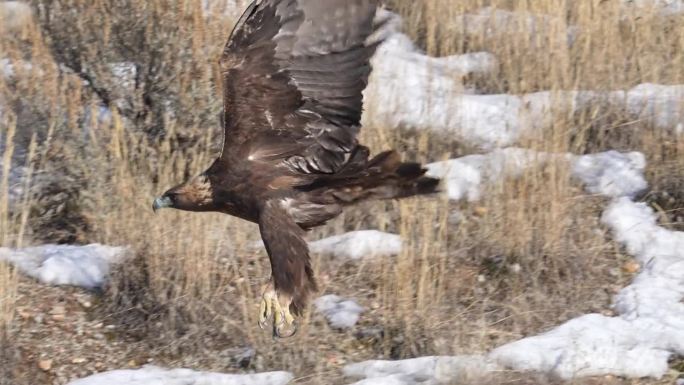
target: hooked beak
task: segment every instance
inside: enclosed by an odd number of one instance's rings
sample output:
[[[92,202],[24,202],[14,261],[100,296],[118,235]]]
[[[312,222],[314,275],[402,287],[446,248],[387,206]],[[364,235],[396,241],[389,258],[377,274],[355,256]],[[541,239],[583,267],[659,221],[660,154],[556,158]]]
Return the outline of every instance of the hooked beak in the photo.
[[[172,207],[172,199],[166,196],[162,196],[155,199],[152,206],[154,212],[158,211],[160,209],[168,207]]]

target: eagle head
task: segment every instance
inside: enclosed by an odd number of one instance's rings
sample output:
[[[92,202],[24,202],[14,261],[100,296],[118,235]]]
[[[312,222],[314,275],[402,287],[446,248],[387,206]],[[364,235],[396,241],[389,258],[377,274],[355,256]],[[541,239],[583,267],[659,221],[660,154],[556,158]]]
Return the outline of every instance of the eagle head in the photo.
[[[214,209],[213,195],[210,181],[206,174],[202,174],[186,182],[170,189],[153,201],[152,207],[155,212],[160,209],[165,208],[173,208],[188,211],[210,211]]]

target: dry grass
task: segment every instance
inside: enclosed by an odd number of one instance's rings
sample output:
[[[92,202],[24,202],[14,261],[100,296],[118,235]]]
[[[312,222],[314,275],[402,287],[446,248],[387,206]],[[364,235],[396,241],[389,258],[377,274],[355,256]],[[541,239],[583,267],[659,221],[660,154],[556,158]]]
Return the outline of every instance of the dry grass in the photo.
[[[478,205],[449,203],[443,198],[374,203],[349,211],[313,236],[363,228],[375,228],[400,233],[407,247],[397,258],[342,266],[314,255],[322,291],[356,298],[368,308],[358,329],[380,331],[361,336],[330,330],[318,315],[308,314],[297,338],[276,343],[256,326],[256,299],[260,284],[268,278],[269,268],[264,252],[251,246],[259,240],[256,226],[222,215],[167,212],[154,216],[148,206],[155,195],[207,166],[217,150],[220,100],[213,84],[217,76],[216,60],[236,10],[221,18],[224,7],[218,1],[210,18],[201,17],[201,1],[63,0],[53,2],[51,18],[39,13],[35,25],[0,40],[0,52],[14,62],[31,61],[32,67],[15,66],[15,77],[0,79],[0,103],[11,107],[0,121],[4,140],[16,125],[16,152],[4,146],[0,233],[4,246],[20,245],[24,233],[34,241],[99,242],[132,247],[136,262],[116,271],[96,316],[121,324],[129,335],[147,342],[160,362],[210,369],[227,370],[219,352],[233,346],[253,346],[258,356],[248,366],[255,369],[288,369],[302,376],[300,383],[338,382],[340,364],[369,358],[481,352],[508,341],[540,331],[587,311],[607,311],[613,288],[630,278],[613,274],[626,258],[597,221],[604,202],[586,195],[571,181],[565,164],[553,163],[490,187]],[[393,7],[405,17],[406,29],[430,54],[443,55],[484,50],[495,53],[501,63],[498,75],[477,82],[487,92],[523,93],[544,90],[592,89],[597,90],[627,89],[643,82],[684,84],[684,24],[648,13],[620,20],[619,1],[580,0],[490,1],[478,0],[393,1]],[[676,198],[663,207],[664,212],[681,211],[684,150],[682,138],[639,122],[629,122],[624,113],[600,105],[572,115],[554,111],[552,130],[523,144],[545,151],[582,153],[610,148],[640,150],[648,156],[650,182]],[[362,137],[375,151],[396,146],[420,161],[433,161],[462,154],[460,144],[433,140],[427,131],[408,137],[390,127],[365,126]],[[533,33],[522,23],[506,34],[467,33],[456,16],[487,6],[523,13],[550,14],[549,28]],[[9,207],[7,169],[12,162],[35,168],[34,187],[13,207]],[[146,77],[132,89],[121,89],[104,64],[138,59]],[[0,320],[4,326],[12,322],[16,272],[0,263]],[[98,121],[98,105],[104,101],[111,104],[113,115]],[[581,31],[572,47],[566,44],[569,26],[576,25]],[[70,68],[67,73],[56,71],[53,55]],[[146,17],[144,25],[121,8]],[[458,223],[450,219],[453,209],[461,213]],[[35,157],[30,154],[31,137],[36,139]],[[67,49],[72,45],[82,48],[77,55]],[[134,47],[124,44],[132,37],[138,38]],[[44,191],[60,191],[57,199]],[[164,97],[173,108],[164,109]]]
[[[33,172],[32,161],[35,157],[36,141],[32,139],[27,148],[25,174],[26,178],[23,182],[22,191],[16,198],[19,204],[19,209],[10,209],[10,175],[12,167],[12,157],[15,151],[14,140],[17,129],[15,121],[9,119],[4,122],[4,129],[0,141],[3,151],[2,163],[0,173],[0,247],[8,246],[19,247],[23,246],[32,201],[29,187],[32,181]],[[17,271],[4,261],[0,261],[0,384],[10,384],[14,376],[14,364],[17,358],[16,353],[11,342],[11,328],[15,310],[15,303],[17,295],[18,275]]]

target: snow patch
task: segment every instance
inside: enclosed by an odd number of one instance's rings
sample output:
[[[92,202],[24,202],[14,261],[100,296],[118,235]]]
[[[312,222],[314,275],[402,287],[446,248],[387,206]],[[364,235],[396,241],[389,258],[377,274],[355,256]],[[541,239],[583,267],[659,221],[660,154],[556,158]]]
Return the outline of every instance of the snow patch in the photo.
[[[341,329],[348,329],[353,327],[357,322],[364,308],[357,304],[355,301],[342,298],[336,295],[331,294],[320,297],[314,301],[314,305],[317,311],[323,314],[326,318],[331,327]]]
[[[34,70],[34,66],[31,62],[23,60],[12,60],[5,58],[0,60],[0,73],[3,77],[8,79],[13,78],[18,74],[16,73],[23,74],[29,73]],[[40,76],[43,75],[43,71],[39,69],[38,75]]]
[[[431,57],[418,51],[409,38],[405,35],[397,33],[392,35],[387,41],[380,46],[372,60],[373,69],[368,86],[364,92],[367,102],[364,119],[371,124],[388,124],[395,127],[418,128],[434,127],[440,131],[448,131],[458,120],[459,113],[451,112],[452,108],[459,110],[458,100],[463,94],[473,92],[465,89],[463,79],[469,76],[493,73],[498,67],[498,61],[491,53],[481,52],[437,58]],[[479,130],[492,131],[481,127]],[[461,120],[469,119],[465,115]],[[490,136],[483,132],[484,137]]]
[[[602,215],[602,222],[612,229],[618,242],[622,243],[642,266],[642,270],[630,285],[624,288],[615,298],[614,307],[620,316],[608,317],[597,314],[590,314],[572,320],[542,335],[531,337],[505,345],[493,351],[490,357],[507,366],[520,370],[537,370],[554,373],[564,378],[609,374],[631,377],[661,377],[668,371],[668,358],[674,353],[684,356],[684,240],[684,233],[668,230],[657,225],[655,212],[644,203],[633,202],[627,196],[614,200]]]
[[[594,108],[597,104],[619,111],[624,111],[628,117],[636,122],[651,124],[657,129],[672,130],[680,134],[684,133],[684,85],[641,84],[627,91],[621,90],[608,92],[590,91],[580,91],[540,92],[521,95],[498,94],[494,95],[472,95],[446,83],[434,84],[417,70],[390,78],[378,79],[377,84],[372,84],[374,92],[368,112],[375,123],[412,129],[427,129],[467,144],[486,150],[510,146],[527,137],[538,137],[554,124],[554,113],[572,114],[586,108]]]
[[[290,382],[294,376],[288,372],[272,372],[253,374],[228,374],[205,372],[199,372],[188,369],[177,369],[169,370],[153,366],[146,366],[140,369],[130,370],[116,370],[97,374],[71,382],[67,385],[210,385],[284,385]]]
[[[459,380],[478,378],[489,372],[501,369],[498,365],[481,356],[469,355],[462,356],[429,356],[396,361],[372,360],[345,366],[343,371],[346,376],[356,378],[364,378],[368,380],[358,382],[354,385],[407,384],[405,385],[425,384],[452,383]]]
[[[627,110],[631,113],[634,118],[648,121],[653,123],[657,128],[666,129],[674,129],[679,134],[684,133],[684,85],[662,85],[649,83],[645,83],[636,86],[627,92],[624,100],[618,96],[616,103],[625,102]]]
[[[573,175],[584,183],[589,192],[614,198],[602,217],[602,222],[614,231],[615,237],[642,266],[642,270],[630,285],[621,290],[614,300],[614,308],[619,316],[610,317],[599,314],[588,314],[571,320],[542,334],[522,339],[502,346],[483,356],[467,356],[444,357],[439,359],[462,360],[466,357],[486,364],[479,371],[483,375],[500,365],[517,370],[542,372],[568,379],[581,376],[614,375],[637,378],[642,377],[661,377],[668,371],[668,359],[673,354],[684,355],[684,232],[676,232],[658,226],[656,213],[645,204],[632,201],[632,197],[647,187],[643,174],[646,162],[642,153],[622,153],[611,151],[592,155],[551,154],[519,149],[503,149],[484,155],[476,155],[428,165],[430,174],[444,177],[450,199],[479,199],[481,183],[497,180],[505,175],[516,175],[526,167],[559,158],[566,159],[571,163]],[[433,384],[454,381],[449,377],[441,377],[434,357],[423,357],[414,360],[392,361],[368,361],[347,366],[344,373],[351,377],[366,377],[359,384]]]
[[[546,333],[507,344],[492,351],[489,357],[503,365],[518,370],[531,370],[554,374],[565,379],[584,376],[594,376],[610,374],[637,378],[644,377],[661,377],[668,369],[667,360],[671,353],[661,348],[658,343],[653,341],[654,333],[646,329],[641,325],[630,322],[620,317],[608,317],[598,314],[589,314],[571,320]]]
[[[626,246],[629,253],[633,255],[642,266],[642,271],[629,286],[623,289],[616,297],[615,308],[625,319],[648,323],[654,340],[664,337],[660,342],[663,349],[672,349],[684,355],[684,279],[684,232],[671,231],[657,225],[657,216],[652,209],[644,203],[639,203],[623,198],[613,202],[604,213],[602,220],[605,224],[612,228],[618,241]]]
[[[452,80],[460,76],[479,74],[490,74],[498,68],[499,62],[493,54],[486,52],[479,52],[441,57],[432,57],[420,51],[408,36],[402,33],[394,33],[379,47],[373,59],[374,71],[381,73],[390,78],[397,78],[409,74],[419,78],[429,80],[427,84],[436,85],[441,85],[445,77]]]
[[[428,170],[427,175],[443,179],[449,198],[453,200],[465,199],[469,201],[475,201],[480,199],[482,190],[484,184],[500,180],[505,176],[517,176],[532,166],[542,164],[550,159],[548,154],[520,148],[508,148],[495,150],[487,154],[470,155],[455,159],[425,165]]]
[[[643,176],[646,163],[645,157],[641,152],[622,153],[615,151],[610,151],[602,153],[574,157],[572,168],[573,174],[585,183],[585,189],[592,193],[610,197],[633,196],[647,188],[647,183]]]
[[[7,261],[13,264],[25,274],[37,279],[43,283],[54,285],[72,285],[91,289],[101,287],[104,283],[110,270],[111,264],[121,262],[126,255],[127,249],[120,247],[114,247],[97,244],[82,246],[60,245],[47,245],[18,249],[0,248],[0,261]]]
[[[585,183],[586,189],[590,192],[611,197],[632,196],[648,187],[643,175],[645,164],[644,155],[638,152],[622,153],[615,151],[579,156],[568,154],[554,154],[518,148],[496,149],[488,154],[471,155],[455,159],[433,163],[426,166],[428,170],[427,175],[444,179],[444,184],[450,200],[462,200],[475,201],[480,199],[484,185],[498,181],[506,177],[517,177],[529,168],[542,165],[552,160],[567,160],[572,166],[573,176]]]
[[[326,255],[344,261],[384,256],[398,255],[401,251],[402,247],[402,241],[399,235],[387,233],[375,230],[363,230],[350,232],[340,235],[333,236],[309,243],[310,252]]]
[[[33,19],[33,12],[29,4],[22,1],[0,1],[0,33],[6,34],[15,33],[20,33],[28,29]]]

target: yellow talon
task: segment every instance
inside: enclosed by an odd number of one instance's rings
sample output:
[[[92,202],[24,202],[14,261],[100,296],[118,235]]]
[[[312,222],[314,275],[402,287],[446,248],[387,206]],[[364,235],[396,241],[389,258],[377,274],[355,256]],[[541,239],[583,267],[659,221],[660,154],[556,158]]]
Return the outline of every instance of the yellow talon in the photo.
[[[270,297],[267,297],[267,292],[264,292],[260,305],[259,318],[258,324],[261,329],[265,329],[269,320],[271,317],[273,309],[272,308],[272,301]]]
[[[273,337],[285,338],[293,336],[297,332],[297,327],[295,318],[289,311],[291,300],[286,296],[280,296],[270,283],[263,292],[260,306],[258,323],[261,329],[265,329],[268,322],[273,315]]]

